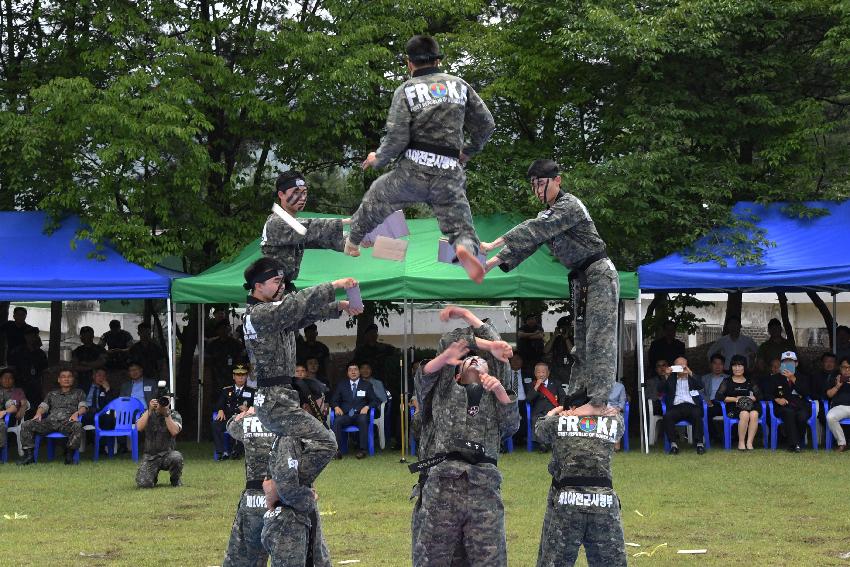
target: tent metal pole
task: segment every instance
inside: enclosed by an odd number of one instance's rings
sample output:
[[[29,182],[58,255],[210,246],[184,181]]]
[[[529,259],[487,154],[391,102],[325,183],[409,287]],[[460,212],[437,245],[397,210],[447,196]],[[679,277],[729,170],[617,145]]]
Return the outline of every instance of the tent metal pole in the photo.
[[[646,396],[644,380],[643,340],[642,333],[642,320],[641,291],[638,287],[635,303],[636,319],[636,353],[638,369],[638,392],[640,400],[640,405],[639,412],[641,419],[641,446],[645,453],[649,454],[649,443],[647,425]]]
[[[175,365],[175,345],[173,341],[175,334],[173,328],[175,321],[172,301],[170,295],[166,298],[167,322],[167,338],[168,342],[167,347],[169,374],[169,390],[172,394],[176,392]]]
[[[202,412],[203,407],[204,367],[204,349],[205,345],[204,341],[205,331],[204,327],[205,319],[205,304],[201,303],[198,307],[197,335],[198,367],[197,411],[197,442],[201,442],[201,435],[203,419]]]
[[[615,379],[618,379],[623,376],[624,370],[623,360],[624,346],[623,347],[624,339],[624,327],[625,305],[623,300],[618,300],[617,338],[617,354],[616,375]]]
[[[400,462],[406,463],[408,426],[406,406],[407,402],[407,377],[409,364],[408,355],[408,300],[406,297],[403,301],[404,310],[403,321],[404,342],[403,347],[404,349],[402,359],[403,368],[401,368],[400,378],[402,382],[400,390],[401,394],[401,399],[399,402],[401,425],[401,429],[400,433],[401,439],[401,458]]]
[[[832,320],[832,348],[833,354],[837,354],[837,321],[836,317],[837,311],[837,292],[832,292]]]

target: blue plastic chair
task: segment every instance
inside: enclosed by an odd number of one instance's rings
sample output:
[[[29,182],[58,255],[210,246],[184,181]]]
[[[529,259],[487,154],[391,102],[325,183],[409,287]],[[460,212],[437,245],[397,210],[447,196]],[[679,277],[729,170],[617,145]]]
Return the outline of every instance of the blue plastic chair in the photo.
[[[0,449],[0,462],[7,463],[8,461],[8,437],[7,435],[6,443],[2,449]],[[6,414],[4,417],[5,424],[8,431],[10,420],[10,415]]]
[[[731,450],[732,434],[732,427],[740,421],[738,418],[730,418],[727,413],[726,403],[722,401],[714,401],[721,406],[723,420],[724,446],[724,450]],[[767,405],[764,401],[759,402],[762,406],[758,423],[761,426],[763,439],[763,448],[768,449],[768,443]]]
[[[827,450],[831,450],[833,445],[834,438],[830,429],[827,423],[825,434],[825,447]],[[823,400],[824,416],[825,417],[829,410],[829,405],[828,400]],[[846,418],[839,421],[840,425],[850,425],[850,418]]]
[[[55,453],[54,441],[58,439],[67,439],[66,435],[58,432],[54,432],[46,435],[36,435],[34,439],[34,450],[33,454],[34,460],[37,464],[42,437],[47,438],[47,457],[48,461],[52,461]],[[74,464],[78,464],[80,459],[80,453],[78,448],[73,455],[73,460]],[[78,416],[78,421],[82,422],[82,416]]]
[[[782,419],[776,416],[774,409],[775,405],[771,400],[768,404],[770,409],[771,423],[771,429],[770,433],[771,441],[771,449],[776,451],[778,443],[778,427],[783,423]],[[812,406],[812,411],[807,423],[811,432],[811,446],[816,452],[818,449],[817,419],[817,402],[809,400]]]
[[[708,417],[707,404],[703,399],[703,414],[702,418],[703,422],[703,432],[704,434],[703,443],[706,449],[710,448],[708,424]],[[669,453],[671,447],[671,443],[665,433],[664,438],[664,448],[665,452]],[[692,424],[687,421],[683,420],[676,423],[675,426],[691,426]],[[666,414],[666,400],[661,400],[662,410],[662,415]],[[695,445],[698,440],[694,440]]]
[[[229,434],[225,428],[224,436],[225,452],[230,453],[232,450],[232,444],[233,446],[232,438]],[[219,453],[214,449],[213,457],[214,461],[219,461],[220,457]],[[212,424],[216,422],[217,411],[213,411],[211,420]]]
[[[119,397],[110,402],[94,416],[95,433],[93,461],[99,461],[101,438],[116,439],[120,437],[129,438],[131,442],[131,455],[133,461],[139,461],[138,434],[135,424],[137,417],[145,411],[145,405],[139,400],[132,397]],[[111,430],[103,430],[100,426],[100,419],[103,414],[112,410],[115,414],[115,428]],[[110,458],[114,457],[116,442],[110,442],[107,446],[107,451]]]
[[[533,425],[531,421],[531,404],[527,401],[525,401],[525,406],[527,426],[527,451],[532,453],[533,449]]]
[[[628,401],[626,401],[623,413],[624,421],[624,430],[622,440],[622,445],[624,453],[629,451],[629,425],[630,405]]]
[[[368,446],[368,453],[370,456],[374,455],[374,416],[375,412],[374,408],[370,408],[369,417]],[[347,434],[342,436],[342,444],[339,448],[341,453],[348,453],[348,433],[360,432],[358,426],[354,425],[350,425],[343,429],[343,432]],[[329,413],[330,415],[330,422],[332,430],[335,419],[335,413],[332,408]]]

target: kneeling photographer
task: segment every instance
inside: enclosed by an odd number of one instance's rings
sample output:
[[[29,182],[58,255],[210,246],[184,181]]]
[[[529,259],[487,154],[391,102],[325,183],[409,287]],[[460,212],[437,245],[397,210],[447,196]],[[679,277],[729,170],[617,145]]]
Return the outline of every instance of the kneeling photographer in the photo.
[[[175,438],[182,428],[182,418],[178,412],[170,407],[170,396],[165,387],[165,381],[158,383],[159,389],[158,396],[150,400],[147,410],[138,419],[136,423],[138,432],[144,432],[144,447],[140,465],[136,477],[136,485],[141,488],[151,488],[156,485],[159,471],[169,470],[171,486],[180,486],[183,466],[183,455],[175,450]]]

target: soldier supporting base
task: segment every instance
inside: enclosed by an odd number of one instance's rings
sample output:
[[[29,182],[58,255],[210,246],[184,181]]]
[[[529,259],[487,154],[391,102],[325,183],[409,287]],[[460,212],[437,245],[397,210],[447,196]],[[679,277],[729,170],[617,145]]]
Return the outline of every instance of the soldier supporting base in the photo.
[[[580,548],[584,544],[588,567],[618,567],[627,565],[619,499],[613,489],[610,465],[614,444],[620,440],[624,427],[623,417],[612,408],[607,408],[605,416],[584,416],[570,415],[559,406],[537,421],[534,432],[554,447],[548,470],[553,478],[549,492],[540,543],[537,567],[567,567],[575,564]]]

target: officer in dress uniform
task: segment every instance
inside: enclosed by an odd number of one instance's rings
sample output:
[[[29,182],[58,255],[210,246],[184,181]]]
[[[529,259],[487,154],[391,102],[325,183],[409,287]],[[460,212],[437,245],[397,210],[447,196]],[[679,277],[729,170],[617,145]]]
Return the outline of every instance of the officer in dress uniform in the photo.
[[[215,416],[212,429],[216,452],[220,455],[220,460],[225,460],[231,457],[227,450],[224,437],[227,421],[235,414],[243,412],[253,405],[256,390],[246,385],[248,370],[245,365],[239,364],[234,367],[232,374],[234,384],[223,388],[214,407]],[[245,452],[241,442],[235,441],[232,458],[238,458]]]

